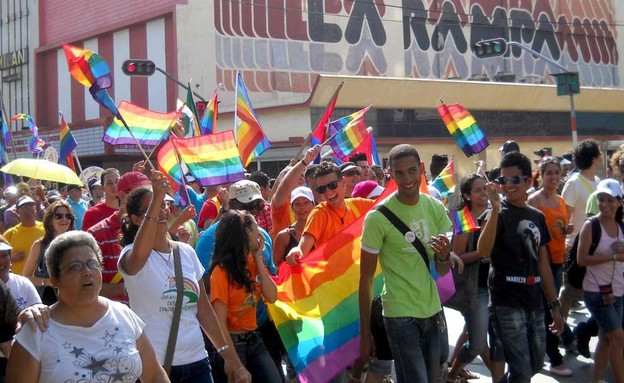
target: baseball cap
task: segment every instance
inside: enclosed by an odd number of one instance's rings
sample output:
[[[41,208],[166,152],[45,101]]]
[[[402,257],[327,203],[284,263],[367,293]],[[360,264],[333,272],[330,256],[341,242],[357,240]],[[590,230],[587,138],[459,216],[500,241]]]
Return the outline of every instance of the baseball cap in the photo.
[[[230,186],[229,191],[229,199],[236,199],[242,203],[249,203],[255,200],[264,200],[261,194],[259,185],[255,182],[248,180],[242,180],[236,182]]]
[[[23,196],[17,201],[16,206],[18,208],[26,204],[30,203],[35,204],[35,202],[31,197],[27,196]]]
[[[59,197],[61,196],[61,193],[59,191],[55,190],[50,190],[46,193],[46,197],[48,198]]]
[[[67,190],[68,192],[75,189],[81,189],[81,186],[73,184],[69,184],[68,186],[67,184]]]
[[[292,191],[290,197],[290,203],[292,204],[297,198],[302,197],[303,197],[314,203],[314,197],[312,191],[309,187],[303,186],[299,186]]]
[[[622,191],[620,183],[616,180],[612,179],[606,179],[601,181],[600,181],[597,187],[596,192],[598,194],[604,193],[609,195],[615,198],[622,198]]]
[[[147,176],[140,172],[129,172],[122,175],[119,179],[117,186],[117,196],[121,192],[127,193],[141,186],[151,185],[151,182]]]
[[[9,244],[0,241],[0,251],[9,251],[13,249]]]
[[[370,180],[366,180],[358,183],[355,186],[352,193],[352,197],[369,198],[373,199],[379,196],[384,190],[384,188],[378,185],[377,182]]]
[[[357,169],[357,166],[352,162],[346,162],[342,164],[341,163],[340,168],[341,172],[343,173],[349,170],[353,169]]]
[[[560,161],[560,165],[562,166],[567,165],[569,165],[573,163],[564,157],[562,157]]]
[[[92,178],[92,179],[88,181],[88,187],[90,191],[96,186],[100,186],[102,185],[100,179],[96,178]]]
[[[18,195],[18,191],[16,187],[14,186],[8,186],[4,191],[3,196],[6,197],[10,196],[17,197]]]
[[[498,149],[504,154],[506,154],[512,151],[520,151],[518,143],[512,140],[508,140]]]

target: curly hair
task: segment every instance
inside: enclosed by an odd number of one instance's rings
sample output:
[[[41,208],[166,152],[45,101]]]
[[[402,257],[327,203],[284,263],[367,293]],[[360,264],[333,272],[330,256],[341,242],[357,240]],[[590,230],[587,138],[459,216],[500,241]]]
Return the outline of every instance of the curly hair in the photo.
[[[620,171],[620,162],[624,162],[624,149],[620,147],[620,149],[613,153],[610,158],[609,160],[609,164],[610,164],[613,171],[614,176],[618,179],[620,179],[622,175],[622,171]]]
[[[42,247],[45,247],[51,243],[55,236],[54,229],[53,225],[54,215],[58,209],[62,207],[67,209],[72,216],[70,221],[70,225],[67,231],[75,230],[75,218],[74,213],[71,207],[67,202],[63,200],[59,200],[50,205],[46,210],[43,219],[43,224],[45,229],[45,233],[41,241]]]
[[[121,246],[126,246],[133,243],[140,226],[135,224],[130,217],[131,215],[140,216],[144,216],[145,211],[141,210],[141,203],[145,195],[152,192],[151,186],[142,186],[130,192],[126,202],[126,214],[122,217],[121,228],[121,235],[120,242]]]
[[[101,251],[95,239],[90,233],[75,230],[73,231],[69,231],[58,236],[50,243],[45,253],[45,260],[47,268],[51,277],[58,279],[60,276],[60,266],[65,255],[65,252],[71,248],[78,247],[87,246],[91,248],[100,264],[103,262]]]
[[[248,230],[253,226],[254,220],[252,215],[245,211],[231,210],[224,215],[219,223],[216,233],[214,253],[209,270],[210,275],[217,266],[221,267],[227,272],[229,280],[239,287],[244,287],[248,293],[253,290],[254,282],[247,267],[247,257],[250,251]]]
[[[340,181],[343,177],[342,173],[339,167],[335,163],[327,161],[323,161],[315,170],[314,175],[315,180],[323,176],[330,174],[336,174]]]
[[[482,176],[476,173],[468,173],[461,179],[460,184],[460,188],[461,198],[463,202],[459,209],[461,209],[465,206],[467,206],[469,210],[472,210],[472,202],[464,197],[465,194],[470,194],[472,190],[473,184],[478,179],[484,180]]]

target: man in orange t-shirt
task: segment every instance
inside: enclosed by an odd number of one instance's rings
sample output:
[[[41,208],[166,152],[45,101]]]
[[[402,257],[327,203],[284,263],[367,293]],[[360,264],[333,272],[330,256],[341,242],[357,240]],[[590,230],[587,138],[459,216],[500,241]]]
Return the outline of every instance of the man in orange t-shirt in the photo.
[[[324,197],[325,201],[319,204],[313,209],[308,218],[299,245],[293,248],[286,257],[286,261],[292,265],[296,265],[300,259],[308,254],[313,246],[318,247],[339,233],[347,226],[369,210],[374,204],[374,200],[359,198],[353,198],[345,199],[345,180],[340,169],[336,164],[329,162],[323,162],[317,169],[315,175],[316,191]]]

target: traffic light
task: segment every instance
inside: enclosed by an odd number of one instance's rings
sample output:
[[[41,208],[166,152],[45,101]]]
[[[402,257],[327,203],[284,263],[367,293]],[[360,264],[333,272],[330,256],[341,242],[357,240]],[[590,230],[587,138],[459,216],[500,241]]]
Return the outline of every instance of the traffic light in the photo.
[[[495,39],[483,40],[476,43],[472,45],[472,49],[475,55],[479,58],[486,58],[490,57],[501,56],[505,54],[507,49],[507,41],[503,38],[497,38]]]
[[[126,60],[122,65],[122,69],[125,74],[129,76],[151,76],[156,71],[156,66],[153,61],[147,60]]]
[[[557,89],[557,96],[563,96],[573,94],[580,94],[580,85],[579,76],[578,72],[562,72],[564,73],[553,74],[551,75],[555,77]]]

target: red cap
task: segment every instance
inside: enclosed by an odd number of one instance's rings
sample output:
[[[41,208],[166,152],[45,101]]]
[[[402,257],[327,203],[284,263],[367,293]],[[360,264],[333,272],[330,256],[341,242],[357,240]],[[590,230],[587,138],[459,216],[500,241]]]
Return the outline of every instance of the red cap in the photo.
[[[151,182],[147,176],[140,172],[129,172],[122,175],[119,179],[117,186],[117,196],[121,192],[128,193],[137,188],[141,186],[151,185]]]

